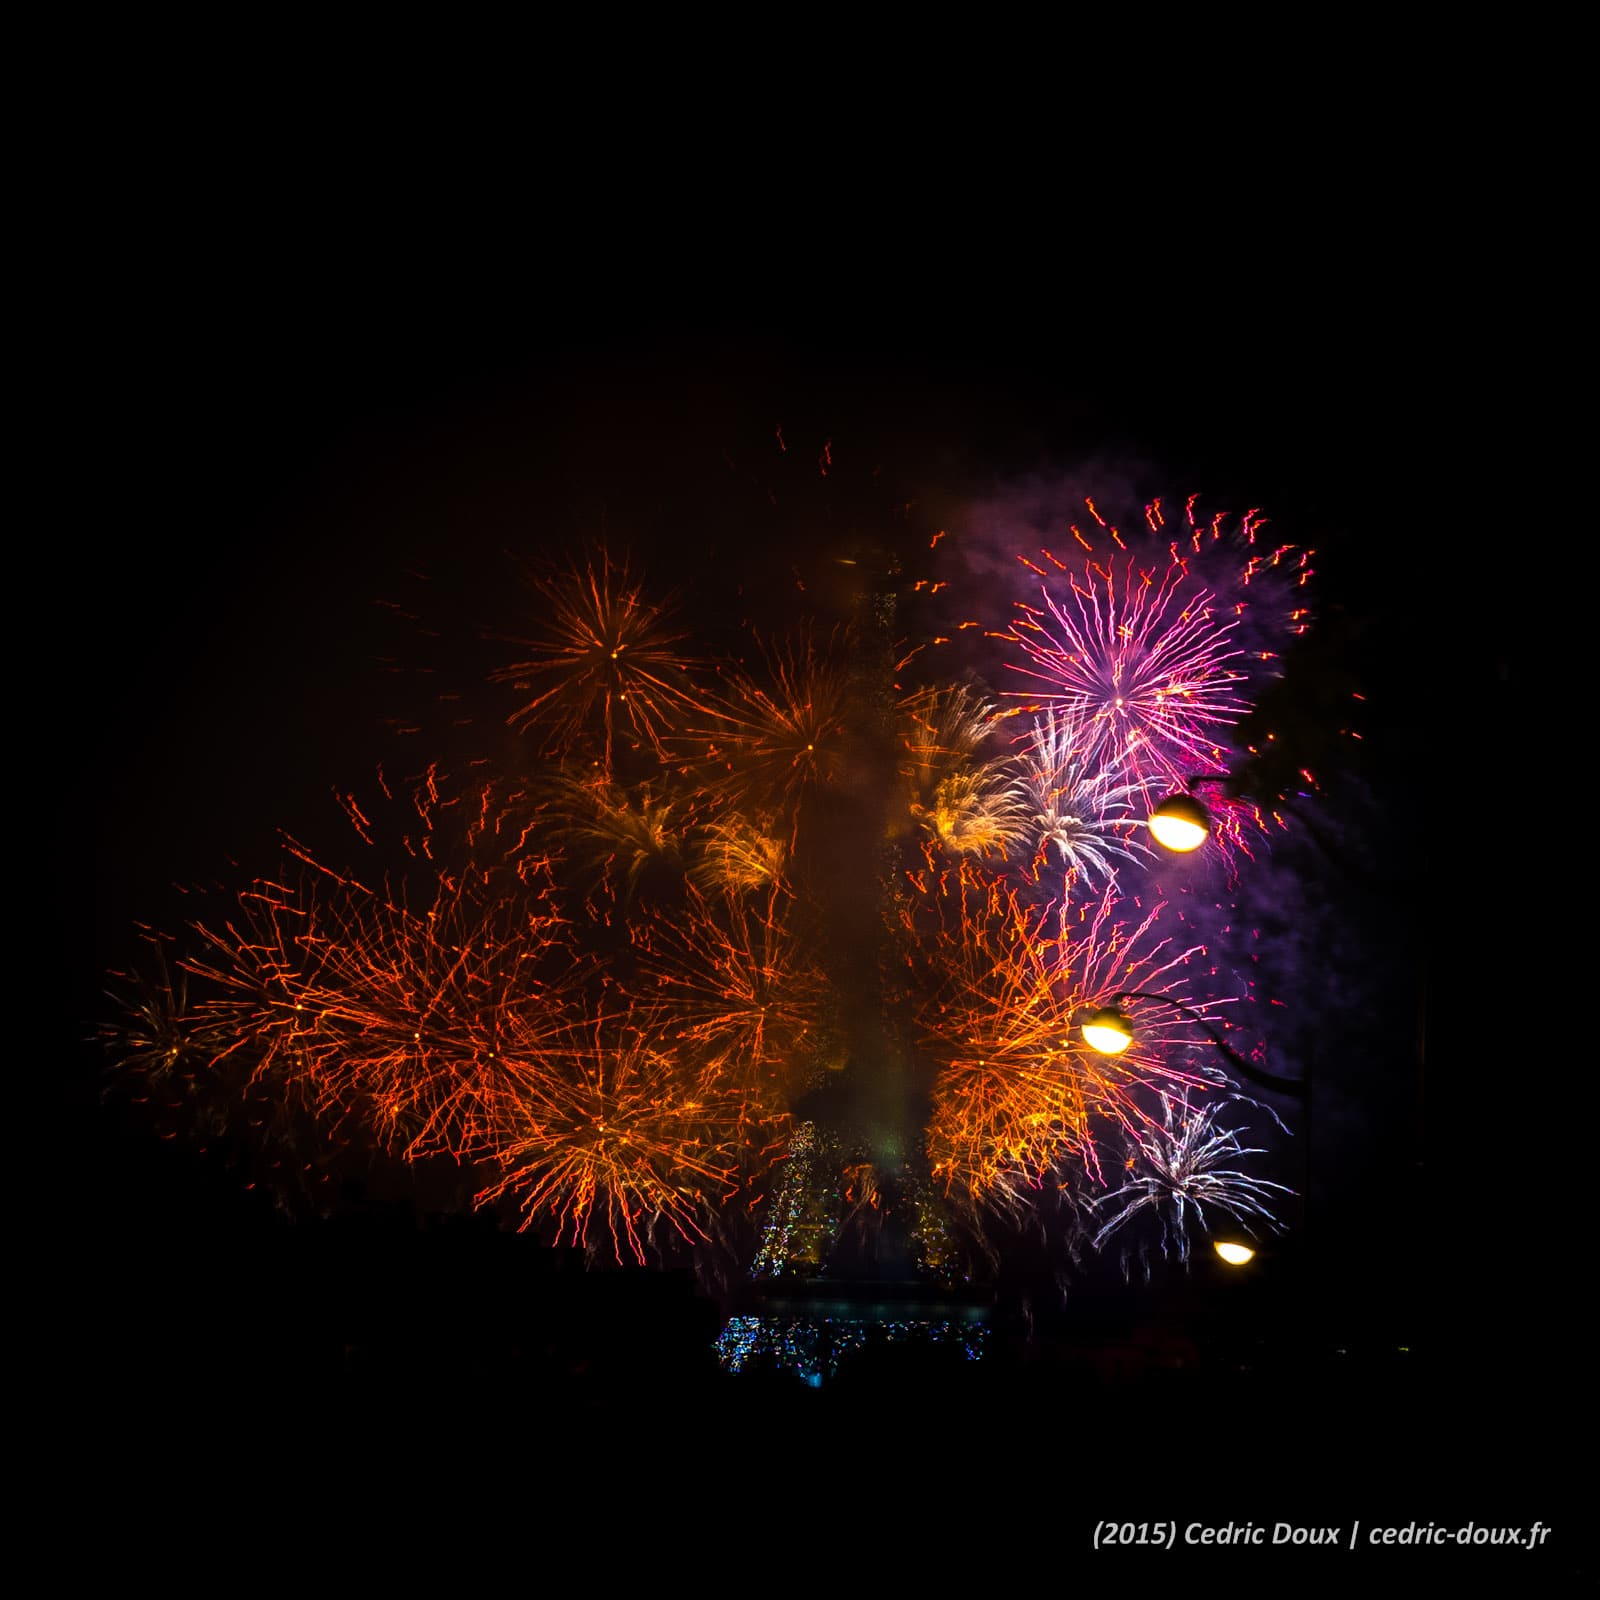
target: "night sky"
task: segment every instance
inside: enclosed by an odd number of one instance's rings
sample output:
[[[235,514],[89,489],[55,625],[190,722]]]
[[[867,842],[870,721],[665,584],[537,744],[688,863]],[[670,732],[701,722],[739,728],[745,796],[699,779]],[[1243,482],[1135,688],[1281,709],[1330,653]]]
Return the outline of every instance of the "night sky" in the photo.
[[[1443,682],[1450,654],[1490,726],[1503,717],[1522,665],[1508,634],[1474,629],[1466,652],[1441,619],[1460,608],[1452,553],[1471,486],[1445,481],[1452,347],[1413,307],[1413,284],[1371,273],[1350,284],[1325,263],[1270,301],[1242,290],[997,282],[949,269],[908,289],[898,272],[771,271],[755,259],[643,281],[616,265],[530,275],[519,294],[507,271],[405,270],[378,252],[329,260],[281,246],[245,267],[232,234],[180,271],[144,268],[116,299],[87,387],[91,449],[64,493],[88,526],[57,555],[72,620],[60,648],[82,699],[67,708],[66,782],[48,789],[69,841],[53,906],[67,969],[65,1146],[83,1155],[53,1206],[75,1237],[150,1250],[201,1229],[211,1245],[256,1222],[233,1208],[230,1174],[153,1143],[133,1110],[105,1090],[101,1048],[82,1042],[107,1015],[101,973],[134,957],[134,920],[176,927],[183,905],[171,887],[253,864],[279,827],[320,839],[340,827],[329,789],[358,783],[390,752],[407,684],[373,663],[396,648],[395,617],[376,602],[405,593],[407,570],[431,573],[439,628],[461,641],[463,672],[488,659],[479,630],[515,618],[517,571],[507,557],[562,550],[597,534],[634,552],[653,584],[682,587],[702,607],[720,591],[707,551],[735,548],[745,569],[783,570],[798,542],[878,537],[897,500],[931,516],[1032,472],[1135,483],[1233,508],[1264,506],[1282,537],[1316,546],[1318,624],[1293,683],[1349,673],[1363,692],[1360,746],[1318,747],[1347,864],[1323,880],[1342,917],[1370,930],[1373,966],[1359,1037],[1390,1042],[1321,1066],[1340,1086],[1330,1098],[1315,1192],[1331,1338],[1410,1339],[1512,1414],[1517,1388],[1497,1362],[1524,1362],[1544,1266],[1487,1261],[1449,1236],[1498,1206],[1458,1152],[1469,1122],[1446,1084],[1490,1078],[1448,1011],[1457,942],[1428,806],[1457,735]],[[1426,1090],[1420,1097],[1417,1037],[1426,994]]]

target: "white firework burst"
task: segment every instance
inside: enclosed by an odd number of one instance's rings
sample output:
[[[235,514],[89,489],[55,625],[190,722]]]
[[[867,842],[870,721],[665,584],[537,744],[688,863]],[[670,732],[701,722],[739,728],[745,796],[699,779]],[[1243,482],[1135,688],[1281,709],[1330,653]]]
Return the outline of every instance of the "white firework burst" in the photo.
[[[1052,845],[1064,866],[1077,869],[1091,882],[1097,873],[1108,880],[1114,873],[1116,860],[1132,861],[1153,854],[1137,840],[1143,791],[1138,781],[1125,781],[1116,765],[1100,765],[1093,759],[1093,739],[1079,718],[1051,710],[1034,723],[1022,761],[1027,789],[1033,805],[1033,826],[1040,850]]]
[[[1225,1214],[1254,1236],[1253,1221],[1275,1230],[1278,1222],[1267,1206],[1274,1193],[1293,1193],[1286,1186],[1251,1176],[1238,1165],[1247,1157],[1267,1152],[1240,1144],[1240,1131],[1215,1125],[1223,1101],[1194,1110],[1185,1096],[1161,1096],[1162,1122],[1137,1133],[1130,1159],[1128,1183],[1095,1201],[1095,1212],[1111,1212],[1090,1241],[1097,1250],[1133,1219],[1149,1211],[1159,1222],[1161,1251],[1187,1263],[1191,1251],[1190,1224],[1209,1235],[1208,1212]]]

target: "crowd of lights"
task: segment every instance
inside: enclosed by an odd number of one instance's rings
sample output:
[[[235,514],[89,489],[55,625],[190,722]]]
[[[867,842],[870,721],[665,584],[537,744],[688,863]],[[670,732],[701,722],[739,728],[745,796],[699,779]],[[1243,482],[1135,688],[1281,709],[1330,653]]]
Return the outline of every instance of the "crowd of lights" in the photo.
[[[813,1388],[834,1377],[853,1354],[878,1345],[913,1345],[959,1349],[964,1360],[977,1361],[983,1358],[989,1330],[985,1324],[946,1320],[910,1319],[810,1319],[776,1316],[740,1315],[730,1317],[716,1344],[717,1353],[724,1370],[737,1374],[761,1369],[792,1374]]]

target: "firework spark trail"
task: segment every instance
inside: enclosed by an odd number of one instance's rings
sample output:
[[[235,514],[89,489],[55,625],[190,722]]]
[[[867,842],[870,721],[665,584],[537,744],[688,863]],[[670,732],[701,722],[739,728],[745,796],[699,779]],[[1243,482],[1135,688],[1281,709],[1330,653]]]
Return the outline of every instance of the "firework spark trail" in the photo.
[[[1192,1065],[1180,1050],[1200,1038],[1191,1022],[1173,1009],[1146,1004],[1137,1020],[1138,1044],[1113,1059],[1091,1050],[1076,1028],[1084,1013],[1134,986],[1176,997],[1185,990],[1184,968],[1197,949],[1179,950],[1155,935],[1159,904],[1131,926],[1110,887],[1080,909],[1062,901],[1031,905],[1015,887],[964,864],[907,901],[914,957],[930,958],[935,987],[917,1010],[926,1049],[938,1065],[928,1143],[936,1178],[969,1200],[1003,1207],[1023,1201],[1066,1161],[1080,1162],[1092,1176],[1100,1171],[1095,1122],[1130,1128],[1144,1122],[1138,1090],[1214,1083],[1216,1071],[1201,1057]]]
[[[365,1137],[357,1127],[309,1102],[288,1080],[262,1073],[253,1051],[239,1042],[237,1006],[216,1007],[202,982],[191,997],[190,973],[169,968],[162,945],[153,938],[155,957],[144,971],[111,974],[120,986],[110,993],[122,1012],[120,1020],[99,1030],[132,1103],[150,1108],[164,1140],[187,1136],[204,1152],[218,1139],[225,1150],[239,1148],[237,1140],[265,1146],[257,1177],[268,1178],[276,1204],[297,1215],[321,1212],[328,1198],[325,1189],[345,1152]]]
[[[99,1029],[101,1039],[113,1050],[121,1068],[151,1086],[204,1069],[217,1055],[225,1042],[214,1021],[199,1014],[189,1001],[187,972],[171,973],[163,947],[155,943],[154,974],[143,970],[110,974],[120,987],[107,993],[120,1010],[120,1020]]]
[[[306,992],[304,1004],[339,1035],[338,1073],[371,1102],[380,1125],[406,1131],[408,1157],[439,1151],[462,1158],[481,1152],[486,1121],[498,1099],[520,1094],[547,1071],[542,1053],[580,982],[559,915],[533,898],[481,900],[470,879],[442,888],[433,906],[421,916],[388,899],[371,902],[333,926],[316,984]]]
[[[1309,629],[1311,613],[1307,587],[1314,575],[1314,551],[1268,536],[1269,519],[1254,507],[1240,515],[1199,509],[1198,494],[1179,501],[1151,500],[1129,529],[1122,529],[1068,476],[1028,478],[967,510],[968,530],[953,551],[967,569],[957,591],[966,594],[1000,577],[1010,590],[1018,564],[1036,577],[1059,585],[1067,574],[1108,568],[1126,557],[1151,570],[1180,567],[1193,590],[1213,593],[1220,612],[1237,624],[1229,639],[1254,678],[1262,664],[1276,661],[1284,640]],[[1132,488],[1125,484],[1117,497],[1125,504],[1138,503]]]
[[[1016,559],[1040,581],[1030,599],[1018,601],[1012,625],[989,636],[1020,647],[1025,660],[1007,664],[1037,686],[1008,696],[1028,702],[1012,715],[1048,708],[1068,711],[1086,722],[1090,767],[1119,765],[1123,780],[1138,786],[1145,809],[1198,775],[1223,776],[1236,756],[1230,731],[1250,709],[1250,682],[1278,674],[1282,642],[1310,627],[1305,586],[1313,575],[1313,551],[1263,537],[1268,520],[1254,507],[1237,519],[1226,513],[1199,514],[1192,494],[1179,512],[1154,499],[1142,508],[1146,528],[1126,535],[1088,498],[1088,517],[1067,525],[1069,538]],[[1253,854],[1251,841],[1283,819],[1219,787],[1204,791],[1224,856]],[[1048,498],[1016,505],[1009,514],[1040,528],[1060,525]]]
[[[1002,762],[992,762],[967,772],[952,774],[938,785],[929,808],[913,807],[913,815],[920,827],[946,850],[957,856],[993,856],[1002,858],[1026,839],[1029,819],[1026,795],[1020,783]]]
[[[530,1224],[540,1212],[556,1217],[561,1236],[588,1245],[592,1220],[601,1217],[620,1261],[624,1247],[639,1261],[659,1223],[686,1239],[704,1239],[708,1221],[751,1164],[769,1157],[782,1110],[758,1107],[742,1088],[691,1067],[670,1041],[660,1015],[645,1011],[578,1022],[580,985],[570,964],[553,981],[540,970],[560,969],[565,947],[560,918],[530,914],[525,901],[477,903],[474,892],[456,882],[424,914],[377,895],[249,892],[253,913],[208,933],[209,956],[186,967],[227,997],[201,1004],[213,1035],[254,1059],[253,1075],[269,1074],[313,1098],[325,1118],[363,1117],[380,1143],[413,1160],[435,1154],[499,1165],[502,1176],[483,1190],[479,1203],[513,1198]]]
[[[194,926],[202,942],[202,953],[180,963],[185,973],[202,981],[208,991],[195,1007],[218,1046],[211,1065],[217,1066],[238,1055],[247,1062],[253,1081],[281,1067],[312,1067],[329,1048],[326,1040],[317,1040],[314,1014],[308,1016],[303,1002],[307,987],[314,987],[322,945],[316,934],[315,896],[289,885],[259,878],[239,894],[229,913],[215,922],[199,921]]]
[[[527,656],[496,671],[490,681],[509,683],[532,695],[506,719],[515,728],[543,728],[546,750],[570,751],[599,725],[602,732],[605,770],[611,771],[619,733],[661,755],[665,738],[696,702],[691,674],[697,664],[683,657],[678,648],[687,634],[670,626],[665,611],[649,602],[626,568],[601,549],[556,576],[534,581],[550,610],[542,634],[508,640],[526,649]]]
[[[901,768],[915,799],[926,805],[943,780],[981,760],[981,753],[996,731],[998,711],[990,701],[966,684],[922,689],[902,698],[899,710],[907,758]]]
[[[697,1082],[679,1066],[652,1017],[631,1013],[599,1016],[573,1031],[561,1070],[536,1092],[504,1103],[505,1123],[498,1129],[493,1151],[503,1175],[478,1196],[481,1205],[512,1198],[523,1212],[525,1229],[544,1213],[556,1220],[556,1240],[588,1247],[592,1225],[601,1223],[619,1264],[626,1253],[642,1265],[661,1228],[690,1243],[707,1240],[712,1217],[740,1187],[743,1173],[761,1170],[781,1150],[782,1123],[760,1124],[743,1096]]]
[[[1215,1125],[1222,1101],[1193,1109],[1186,1095],[1161,1095],[1162,1116],[1135,1133],[1127,1165],[1130,1181],[1093,1202],[1097,1213],[1118,1207],[1101,1223],[1091,1242],[1097,1250],[1130,1222],[1148,1211],[1159,1219],[1161,1253],[1174,1253],[1181,1262],[1189,1260],[1191,1221],[1208,1234],[1207,1208],[1232,1218],[1254,1237],[1253,1220],[1275,1229],[1278,1224],[1267,1206],[1275,1193],[1293,1193],[1286,1186],[1250,1176],[1237,1163],[1266,1151],[1242,1146],[1238,1131]]]

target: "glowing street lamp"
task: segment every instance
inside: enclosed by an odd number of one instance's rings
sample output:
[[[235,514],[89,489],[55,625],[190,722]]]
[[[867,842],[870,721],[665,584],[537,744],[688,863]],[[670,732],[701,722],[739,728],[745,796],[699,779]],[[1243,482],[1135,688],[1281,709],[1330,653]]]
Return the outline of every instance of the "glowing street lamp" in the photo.
[[[1081,1030],[1088,1043],[1100,1053],[1111,1055],[1120,1054],[1132,1043],[1134,1037],[1132,1024],[1125,1014],[1114,1007],[1107,1007],[1096,1011],[1082,1023]]]
[[[1193,791],[1202,783],[1219,784],[1228,782],[1228,774],[1214,773],[1189,775],[1185,781],[1186,792],[1174,793],[1162,801],[1149,816],[1148,825],[1156,842],[1173,853],[1190,853],[1204,843],[1211,830],[1212,819],[1208,810],[1194,795]]]
[[[1175,853],[1189,853],[1203,844],[1210,830],[1210,814],[1202,804],[1188,794],[1175,794],[1162,801],[1149,816],[1148,825],[1158,844]]]
[[[1232,1266],[1242,1266],[1250,1262],[1256,1254],[1254,1249],[1241,1243],[1230,1241],[1215,1241],[1214,1246],[1217,1255],[1226,1263]]]

